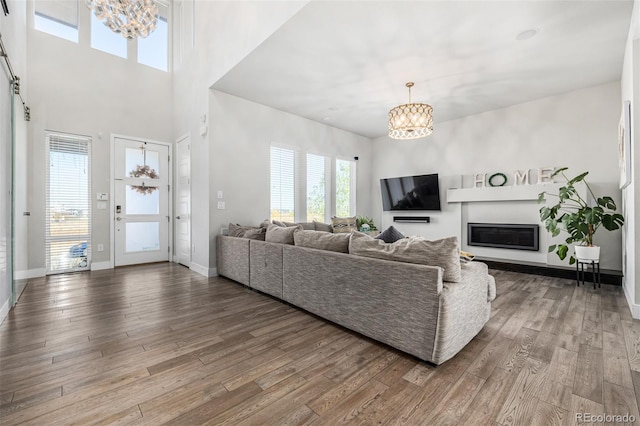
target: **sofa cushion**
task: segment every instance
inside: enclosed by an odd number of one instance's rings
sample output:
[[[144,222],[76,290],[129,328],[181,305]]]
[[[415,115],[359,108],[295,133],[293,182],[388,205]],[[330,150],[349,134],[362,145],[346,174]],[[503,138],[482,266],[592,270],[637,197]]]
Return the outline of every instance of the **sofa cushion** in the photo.
[[[299,230],[294,232],[294,241],[295,245],[305,247],[323,250],[345,253],[349,253],[349,246],[350,234],[344,233],[340,233],[334,234],[321,231],[303,230]]]
[[[352,232],[350,240],[349,253],[360,256],[410,263],[437,266],[443,268],[443,281],[459,282],[461,278],[461,272],[458,241],[457,236],[434,241],[429,241],[420,237],[411,237],[399,240],[394,243],[388,244],[380,239],[375,239],[359,232]]]
[[[238,224],[229,223],[228,228],[228,236],[233,237],[244,237],[245,233],[249,230],[254,230],[259,228],[252,226],[242,226]]]
[[[332,219],[332,229],[334,233],[349,233],[352,231],[357,231],[356,216],[352,217],[344,217],[346,218],[334,217]]]
[[[314,226],[314,230],[319,231],[328,232],[332,233],[333,229],[331,224],[322,223],[322,222],[313,221]]]
[[[405,236],[393,226],[389,226],[386,230],[379,234],[373,238],[382,240],[386,243],[393,243],[401,239],[405,238]]]
[[[302,222],[298,223],[284,222],[284,223],[287,227],[299,225],[305,230],[315,230],[315,226],[313,222]]]
[[[294,231],[303,229],[300,225],[289,227],[281,227],[277,225],[273,224],[267,228],[266,232],[265,241],[269,242],[294,245]]]
[[[273,224],[280,227],[286,227],[285,223],[281,221],[275,220],[273,220],[272,223]]]

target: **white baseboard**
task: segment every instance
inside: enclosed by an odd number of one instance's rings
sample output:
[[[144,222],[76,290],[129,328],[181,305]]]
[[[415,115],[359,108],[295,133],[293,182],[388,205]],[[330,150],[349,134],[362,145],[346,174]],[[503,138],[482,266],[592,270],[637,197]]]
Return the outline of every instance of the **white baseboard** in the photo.
[[[0,324],[4,323],[3,322],[6,318],[9,312],[10,308],[10,301],[8,298],[7,300],[0,310]]]
[[[627,287],[623,285],[623,289],[626,300],[630,308],[632,316],[635,319],[640,319],[640,305],[633,303],[633,301],[626,288]]]
[[[110,261],[105,261],[101,262],[92,262],[91,265],[91,270],[93,271],[109,269],[113,269],[113,267],[114,267]]]
[[[204,266],[191,262],[190,267],[190,269],[194,271],[195,272],[207,277],[212,277],[217,276],[217,269],[215,268],[208,268]]]
[[[14,279],[18,280],[34,278],[43,277],[46,275],[46,269],[44,268],[36,268],[38,269],[34,269],[19,271],[14,271]]]

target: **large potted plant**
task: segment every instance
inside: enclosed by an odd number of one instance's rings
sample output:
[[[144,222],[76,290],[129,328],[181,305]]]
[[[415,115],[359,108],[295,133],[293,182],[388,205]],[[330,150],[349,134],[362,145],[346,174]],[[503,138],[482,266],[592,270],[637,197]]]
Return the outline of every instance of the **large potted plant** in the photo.
[[[569,263],[574,264],[577,258],[581,260],[599,260],[599,247],[594,245],[594,235],[601,226],[610,231],[618,229],[624,224],[624,217],[620,214],[616,213],[617,207],[613,199],[609,196],[597,197],[585,179],[589,172],[582,173],[570,179],[565,175],[566,167],[557,170],[552,174],[552,178],[562,177],[567,183],[560,187],[557,194],[545,191],[539,194],[538,203],[546,201],[546,196],[557,198],[556,204],[540,208],[540,217],[546,228],[554,237],[559,235],[562,230],[568,233],[565,243],[549,245],[549,252],[555,251],[559,258],[563,261],[567,256],[570,244],[575,245],[575,255],[570,256]],[[580,194],[575,186],[580,184],[584,185],[593,201],[589,203]]]

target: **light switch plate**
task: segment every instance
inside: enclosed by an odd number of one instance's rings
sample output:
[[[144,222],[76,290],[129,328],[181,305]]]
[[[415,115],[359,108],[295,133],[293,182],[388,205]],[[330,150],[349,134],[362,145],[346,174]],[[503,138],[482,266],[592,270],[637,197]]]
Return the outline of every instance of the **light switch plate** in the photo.
[[[219,201],[217,204],[217,209],[221,210],[224,209],[225,209],[225,202],[223,201]]]
[[[218,199],[222,199],[223,197],[223,192],[222,190],[218,190],[217,193],[217,197]]]
[[[107,203],[104,201],[98,201],[96,205],[97,209],[102,210],[107,208]]]
[[[108,193],[97,193],[96,195],[96,199],[99,201],[107,201],[108,199]]]

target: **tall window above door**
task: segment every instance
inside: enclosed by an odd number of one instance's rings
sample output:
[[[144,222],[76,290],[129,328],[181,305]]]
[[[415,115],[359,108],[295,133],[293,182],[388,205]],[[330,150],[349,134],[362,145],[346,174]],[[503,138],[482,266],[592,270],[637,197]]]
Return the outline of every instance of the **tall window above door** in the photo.
[[[91,47],[122,58],[127,58],[127,40],[119,34],[114,32],[101,21],[96,18],[95,14],[91,13]]]
[[[149,35],[145,38],[138,38],[137,41],[137,59],[138,63],[145,65],[164,71],[168,71],[169,43],[169,9],[168,5],[164,4],[160,1],[156,1],[159,14],[156,29]]]
[[[78,44],[78,0],[71,1],[65,0],[35,0],[34,9],[34,29],[74,42]]]

